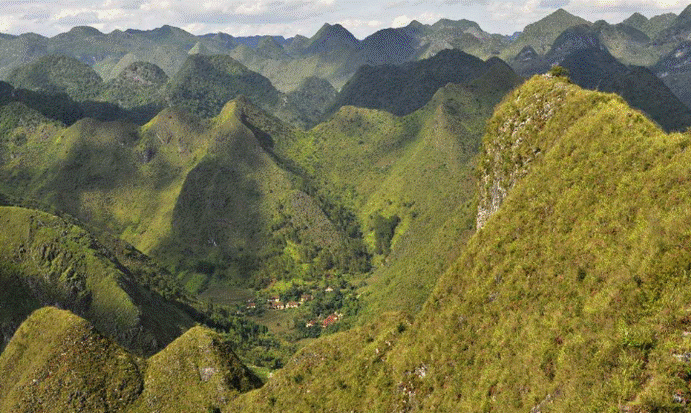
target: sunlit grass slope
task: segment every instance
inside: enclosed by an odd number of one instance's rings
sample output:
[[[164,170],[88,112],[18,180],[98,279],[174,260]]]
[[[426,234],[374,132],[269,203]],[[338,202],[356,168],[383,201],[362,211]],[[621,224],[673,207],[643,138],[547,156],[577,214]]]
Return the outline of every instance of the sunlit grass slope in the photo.
[[[22,324],[0,357],[0,409],[9,412],[153,412],[198,412],[217,411],[240,393],[258,387],[261,383],[240,361],[218,334],[204,327],[194,327],[147,360],[133,355],[99,332],[87,321],[67,311],[51,307],[44,307],[36,311]]]
[[[628,108],[618,96],[583,91],[560,80],[536,78],[508,98],[490,123],[484,147],[498,149],[499,161],[489,165],[492,171],[524,170],[525,176],[517,180],[499,210],[466,247],[466,251],[442,279],[413,328],[406,354],[400,353],[399,375],[424,365],[429,369],[426,377],[411,377],[406,381],[416,390],[397,398],[395,403],[429,409],[454,406],[461,410],[522,411],[537,406],[544,411],[601,411],[627,409],[634,411],[684,410],[684,400],[689,397],[688,367],[683,355],[690,350],[687,335],[689,293],[685,287],[691,257],[687,248],[691,215],[687,206],[691,193],[684,183],[688,172],[688,135],[665,135],[641,114]]]
[[[564,80],[535,77],[505,99],[488,125],[480,171],[509,184],[500,207],[468,243],[459,259],[444,274],[412,326],[408,327],[379,362],[380,377],[360,383],[348,375],[338,398],[324,397],[315,402],[323,410],[340,411],[342,406],[369,411],[538,411],[571,412],[594,411],[686,411],[691,392],[689,373],[691,292],[687,288],[691,263],[690,240],[691,203],[689,135],[666,134],[615,95],[585,91]],[[277,399],[284,407],[317,389],[323,366],[333,362],[327,357],[309,362],[300,358],[274,378],[282,386],[268,386],[249,397],[261,399],[263,412]],[[359,365],[355,358],[340,358],[340,363],[358,372],[372,367]],[[303,378],[291,383],[289,375],[304,370]],[[367,348],[366,339],[351,353]],[[365,399],[348,404],[356,394]]]
[[[0,410],[8,412],[75,412],[79,411],[104,412],[122,411],[137,398],[143,387],[143,380],[141,371],[142,361],[128,353],[119,346],[99,333],[85,320],[69,312],[52,307],[46,307],[35,312],[24,322],[0,357]]]
[[[197,291],[212,277],[234,282],[266,283],[274,278],[311,277],[313,265],[327,255],[343,262],[338,268],[347,268],[350,261],[357,261],[357,250],[346,245],[344,236],[324,212],[321,204],[303,191],[300,177],[280,165],[271,149],[281,139],[291,140],[300,132],[267,115],[243,97],[229,103],[216,118],[203,120],[178,109],[168,108],[142,127],[122,122],[103,122],[84,118],[68,128],[35,119],[40,116],[16,103],[13,110],[4,110],[0,176],[4,190],[17,197],[37,200],[123,238],[145,253],[153,255],[178,272]]]

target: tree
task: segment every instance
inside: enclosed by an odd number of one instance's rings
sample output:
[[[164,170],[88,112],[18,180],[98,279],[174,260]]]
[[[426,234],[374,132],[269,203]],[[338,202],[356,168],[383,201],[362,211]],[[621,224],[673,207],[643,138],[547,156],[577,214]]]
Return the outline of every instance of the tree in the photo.
[[[552,66],[548,73],[550,75],[554,77],[559,77],[568,78],[569,74],[569,73],[568,69],[562,66],[558,65],[553,65],[555,66]]]

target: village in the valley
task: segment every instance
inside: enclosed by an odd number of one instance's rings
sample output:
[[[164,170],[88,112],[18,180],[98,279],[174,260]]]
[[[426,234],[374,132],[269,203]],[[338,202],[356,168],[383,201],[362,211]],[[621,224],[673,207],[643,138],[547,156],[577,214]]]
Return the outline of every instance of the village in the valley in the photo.
[[[283,311],[297,309],[315,300],[315,294],[314,293],[304,293],[300,295],[298,300],[282,300],[281,296],[274,294],[262,299],[248,299],[244,310],[249,313],[261,312],[262,310],[277,311]],[[326,328],[336,323],[343,318],[343,313],[336,311],[325,314],[312,314],[313,318],[308,318],[305,323],[305,328],[311,328],[317,326],[322,328]],[[337,288],[327,286],[323,291],[322,297],[340,296],[342,292]]]

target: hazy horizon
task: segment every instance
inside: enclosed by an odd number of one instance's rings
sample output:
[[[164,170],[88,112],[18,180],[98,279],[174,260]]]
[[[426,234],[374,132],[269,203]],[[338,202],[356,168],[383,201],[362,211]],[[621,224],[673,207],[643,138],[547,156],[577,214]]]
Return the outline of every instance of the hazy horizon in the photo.
[[[91,26],[105,33],[115,30],[137,29],[149,30],[166,25],[179,27],[195,35],[222,32],[235,36],[276,35],[291,37],[298,34],[310,37],[325,23],[342,25],[360,39],[384,28],[405,26],[413,19],[429,25],[443,18],[454,20],[466,19],[477,22],[484,31],[508,35],[522,30],[526,25],[541,19],[560,8],[591,21],[605,20],[611,23],[619,23],[635,12],[639,12],[649,18],[664,13],[679,13],[689,4],[673,0],[604,0],[593,2],[582,0],[533,0],[526,2],[482,0],[435,0],[424,2],[417,0],[388,1],[380,0],[354,4],[336,0],[302,0],[201,2],[193,4],[178,0],[161,1],[127,0],[109,0],[97,3],[92,0],[44,1],[12,0],[3,3],[3,12],[0,16],[0,32],[15,35],[32,32],[49,37],[66,32],[77,26]]]

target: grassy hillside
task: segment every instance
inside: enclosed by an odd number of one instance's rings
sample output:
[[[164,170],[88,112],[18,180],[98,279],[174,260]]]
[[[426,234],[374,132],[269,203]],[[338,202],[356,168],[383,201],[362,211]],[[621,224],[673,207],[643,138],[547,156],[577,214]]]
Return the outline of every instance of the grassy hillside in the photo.
[[[97,331],[89,322],[67,311],[51,307],[44,307],[34,312],[21,326],[0,356],[0,406],[3,411],[22,412],[152,412],[179,412],[181,408],[187,411],[217,411],[240,393],[258,387],[260,382],[240,361],[220,335],[204,327],[194,327],[148,360],[134,356]]]
[[[368,352],[369,338],[349,346],[349,355],[363,351],[371,358],[362,366],[356,357],[340,359],[344,370],[367,372],[371,367],[382,373],[361,383],[356,375],[346,375],[337,396],[312,401],[322,410],[343,411],[365,406],[368,411],[585,411],[685,411],[691,391],[688,375],[688,288],[688,270],[691,260],[688,248],[688,204],[691,194],[684,183],[689,173],[688,135],[667,135],[616,96],[582,90],[559,79],[534,78],[505,99],[489,123],[480,164],[480,177],[491,173],[501,182],[512,182],[501,205],[469,243],[460,258],[448,269],[412,326],[401,325],[402,335]],[[262,389],[238,400],[236,406],[253,399],[262,403],[257,410],[270,411],[272,401],[284,406],[309,400],[324,379],[320,372],[333,359],[320,356],[320,342],[302,352],[317,358],[300,357],[278,374]],[[494,177],[479,184],[493,188]]]
[[[59,304],[89,319],[103,332],[114,338],[124,346],[140,353],[149,353],[157,350],[193,325],[196,311],[185,302],[185,294],[169,276],[133,249],[121,244],[105,245],[86,231],[57,217],[34,210],[12,207],[0,207],[0,215],[5,229],[1,236],[0,260],[5,266],[4,277],[17,287],[16,294],[8,294],[4,306],[19,300],[19,307],[5,312],[2,322],[4,331],[10,333],[36,305]],[[177,305],[169,300],[181,300]]]
[[[128,353],[112,341],[99,334],[88,322],[66,311],[48,307],[35,312],[24,322],[0,357],[0,407],[3,411],[24,412],[40,411],[47,412],[75,412],[79,411],[102,412],[122,411],[137,398],[143,387],[143,380],[141,372],[142,361]]]
[[[240,393],[260,387],[262,383],[254,374],[245,367],[232,350],[230,345],[218,334],[206,328],[194,327],[170,344],[164,349],[147,360],[146,369],[143,375],[143,390],[130,412],[148,412],[213,411],[225,405]]]

